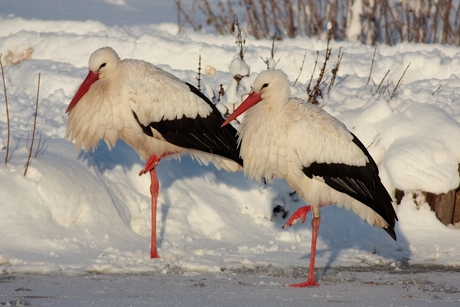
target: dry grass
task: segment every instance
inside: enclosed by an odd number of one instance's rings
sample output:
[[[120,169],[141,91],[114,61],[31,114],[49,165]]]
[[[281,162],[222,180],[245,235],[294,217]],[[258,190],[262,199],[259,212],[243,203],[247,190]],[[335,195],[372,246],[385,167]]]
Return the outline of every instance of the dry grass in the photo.
[[[30,145],[28,158],[24,167],[24,176],[26,176],[28,168],[32,155],[34,144],[35,137],[36,133],[36,127],[38,112],[39,97],[40,87],[40,81],[41,75],[39,72],[38,78],[37,91],[35,105],[34,122],[33,126],[31,143]],[[40,148],[41,138],[41,134],[40,137],[36,152],[34,156],[35,157],[36,157]]]
[[[12,50],[8,50],[4,56],[3,55],[4,63],[4,64],[8,66],[13,65],[19,65],[22,61],[30,59],[34,51],[33,47],[29,47],[29,48]]]
[[[9,110],[8,103],[7,92],[5,80],[3,65],[2,60],[2,54],[0,54],[0,68],[2,76],[3,86],[4,95],[6,110],[6,114],[7,120],[6,118],[7,124],[7,138],[6,153],[4,163],[6,165],[8,161],[9,156],[10,138],[11,131],[10,126]]]
[[[235,1],[219,0],[215,6],[211,5],[208,0],[195,0],[187,11],[182,7],[181,0],[177,0],[179,31],[185,23],[197,30],[202,28],[196,20],[200,13],[204,16],[207,24],[213,26],[219,34],[231,34],[235,11],[244,12],[245,31],[257,39],[275,37],[279,39],[298,36],[323,37],[326,32],[327,23],[331,22],[333,30],[331,39],[343,41],[359,41],[365,44],[374,45],[381,43],[393,45],[403,41],[421,43],[435,43],[455,45],[460,45],[460,2],[451,0],[385,0],[363,1],[361,7],[356,8],[357,1],[351,0],[241,0]]]
[[[200,92],[201,90],[201,55],[199,55],[198,65],[197,82],[197,88]]]
[[[10,142],[11,131],[10,126],[9,108],[7,96],[7,90],[6,86],[3,66],[2,59],[2,54],[0,54],[0,69],[2,77],[5,102],[6,107],[7,137],[6,153],[4,163],[6,166],[9,158]],[[38,111],[39,96],[40,84],[40,78],[41,74],[39,73],[38,77],[37,92],[35,104],[34,122],[33,125],[31,145],[30,145],[28,158],[25,164],[24,169],[24,175],[25,177],[29,166],[32,155],[36,130]],[[40,133],[38,144],[34,156],[34,160],[40,152],[42,137]],[[28,148],[29,135],[29,131],[26,145]]]
[[[310,90],[312,80],[312,76],[307,87],[307,92],[309,96],[308,102],[315,104],[319,104],[318,97],[323,98],[323,90],[326,85],[322,84],[324,83],[323,79],[325,75],[326,71],[327,64],[330,58],[332,52],[332,48],[329,47],[332,36],[332,29],[329,29],[327,37],[327,44],[325,54],[325,58],[321,69],[319,75],[313,88]],[[340,65],[340,61],[338,61],[335,68],[337,74],[339,66]],[[317,63],[317,60],[316,60],[314,68],[312,75],[313,76]],[[339,53],[339,58],[341,61],[340,51]]]

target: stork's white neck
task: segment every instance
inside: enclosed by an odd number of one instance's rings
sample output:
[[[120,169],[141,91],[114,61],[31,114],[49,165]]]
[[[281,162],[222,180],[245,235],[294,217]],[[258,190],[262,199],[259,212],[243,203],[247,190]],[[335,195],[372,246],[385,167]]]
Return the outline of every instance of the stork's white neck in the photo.
[[[287,158],[277,152],[278,148],[287,148],[286,139],[282,137],[282,131],[286,125],[284,122],[285,116],[278,116],[283,113],[285,104],[281,103],[265,103],[263,100],[247,111],[241,125],[239,132],[239,139],[241,143],[241,154],[245,165],[244,170],[246,175],[250,178],[259,181],[264,177],[267,181],[273,178],[283,178],[285,170],[283,160]]]

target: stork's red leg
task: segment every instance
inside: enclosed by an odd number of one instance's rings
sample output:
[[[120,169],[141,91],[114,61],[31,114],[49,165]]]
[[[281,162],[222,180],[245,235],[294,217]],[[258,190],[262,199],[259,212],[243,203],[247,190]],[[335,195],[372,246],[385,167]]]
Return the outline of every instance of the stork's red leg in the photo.
[[[161,158],[154,155],[149,158],[144,167],[139,174],[140,175],[147,173],[145,172],[150,172],[151,183],[150,187],[151,199],[151,248],[150,252],[151,258],[159,258],[157,251],[156,236],[156,221],[157,205],[157,201],[159,190],[159,183],[155,167],[159,164]]]
[[[159,183],[156,171],[154,167],[150,172],[151,184],[150,188],[151,198],[151,248],[150,252],[151,258],[160,258],[157,251],[156,232],[157,227],[156,226],[157,201],[159,190]]]
[[[316,250],[317,238],[321,219],[320,215],[316,217],[313,217],[312,222],[312,236],[311,249],[310,262],[309,275],[307,281],[306,281],[302,283],[288,285],[291,287],[304,287],[319,286],[319,284],[315,282],[314,271],[315,262]]]

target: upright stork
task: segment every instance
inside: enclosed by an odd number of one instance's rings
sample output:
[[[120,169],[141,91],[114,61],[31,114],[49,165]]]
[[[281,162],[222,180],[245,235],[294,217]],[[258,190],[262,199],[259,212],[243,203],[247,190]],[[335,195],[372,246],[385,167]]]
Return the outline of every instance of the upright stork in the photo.
[[[118,139],[122,139],[135,150],[146,163],[139,175],[149,172],[151,179],[151,249],[150,253],[152,258],[158,258],[156,239],[156,212],[159,184],[155,168],[163,157],[188,154],[205,164],[211,162],[218,168],[233,172],[241,169],[243,163],[239,155],[239,148],[235,129],[229,125],[225,130],[220,128],[224,120],[214,104],[191,84],[182,81],[171,74],[145,61],[130,59],[121,60],[115,51],[108,46],[94,51],[89,60],[89,72],[67,108],[68,117],[66,138],[76,143],[77,148],[83,147],[85,151],[96,147],[100,140],[104,139],[109,148],[115,145]]]
[[[246,111],[239,130],[240,152],[244,162],[244,171],[247,176],[256,180],[276,178],[284,178],[291,187],[309,204],[298,209],[283,227],[291,226],[300,219],[304,222],[308,212],[312,209],[312,237],[309,276],[306,282],[290,285],[294,287],[318,286],[314,276],[314,270],[317,238],[321,219],[320,214],[320,207],[335,203],[352,210],[369,224],[382,228],[396,241],[394,228],[397,217],[392,204],[392,199],[381,182],[377,166],[364,145],[339,121],[318,107],[298,98],[291,97],[289,81],[285,73],[280,70],[268,70],[259,74],[255,80],[252,92],[225,122],[223,127]]]

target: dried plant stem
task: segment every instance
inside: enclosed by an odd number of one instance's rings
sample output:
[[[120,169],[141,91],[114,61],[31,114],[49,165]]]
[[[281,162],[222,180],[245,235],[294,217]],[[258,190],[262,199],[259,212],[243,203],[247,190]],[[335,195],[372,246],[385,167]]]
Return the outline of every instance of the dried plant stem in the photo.
[[[374,92],[374,95],[379,91],[383,83],[390,71],[389,69],[385,74],[380,83]]]
[[[298,75],[296,79],[295,80],[293,85],[295,86],[302,72],[304,65],[306,57],[306,53],[305,51],[303,58],[301,66],[300,66]]]
[[[265,64],[267,65],[267,69],[275,69],[275,68],[278,63],[280,59],[278,59],[275,63],[273,67],[270,67],[270,62],[268,58],[266,59],[264,59],[261,55],[260,57]],[[276,51],[275,40],[276,37],[274,35],[272,39],[271,55],[271,59],[275,60],[274,59],[274,56]]]
[[[373,67],[374,62],[377,48],[377,44],[374,49],[373,57],[372,60],[371,64],[370,71],[367,82],[365,88],[366,90],[367,88],[367,87],[371,78]]]
[[[397,83],[395,87],[390,95],[390,97],[388,101],[388,103],[391,101],[394,96],[396,91],[401,83],[404,76],[411,63],[412,62],[410,62],[405,69],[403,73]]]
[[[178,12],[178,22],[179,32],[182,31],[182,25],[180,19],[180,15],[183,14],[187,23],[191,25],[194,30],[196,31],[200,29],[200,27],[196,25],[194,21],[190,18],[189,14],[186,13],[183,8],[180,0],[176,0],[176,5]]]
[[[321,83],[322,83],[324,75],[325,75],[327,63],[330,58],[331,53],[331,49],[329,45],[331,38],[331,31],[328,31],[328,36],[326,50],[325,59],[317,80],[312,92],[309,93],[309,101],[313,104],[318,104],[320,103],[316,100],[318,96],[322,97]]]
[[[180,0],[176,0],[177,16],[178,32],[178,33],[182,32],[181,14],[182,9],[181,2]]]
[[[266,39],[274,35],[279,39],[298,36],[321,37],[328,22],[333,25],[332,37],[336,40],[360,40],[361,43],[375,45],[379,43],[394,45],[403,41],[418,43],[434,43],[459,45],[460,21],[460,5],[457,0],[386,0],[362,1],[362,14],[355,16],[355,11],[352,7],[357,3],[353,0],[240,0],[236,1],[224,0],[211,1],[207,0],[193,0],[190,11],[194,13],[196,7],[203,13],[205,17],[185,12],[180,0],[176,0],[178,16],[179,31],[183,23],[189,23],[196,31],[202,28],[198,21],[192,20],[198,18],[204,20],[206,24],[214,27],[219,34],[228,34],[232,33],[231,27],[234,11],[241,12],[247,33],[258,39]],[[348,37],[348,29],[359,19],[361,35]]]
[[[201,62],[201,53],[199,56],[198,68],[198,72],[197,81],[198,81],[197,88],[200,92],[201,90]]]
[[[31,158],[32,154],[36,129],[36,126],[38,111],[39,92],[40,86],[40,79],[41,75],[39,72],[38,79],[37,92],[36,99],[35,110],[34,119],[34,123],[33,127],[31,143],[30,147],[29,154],[27,161],[25,165],[24,176],[26,176],[26,175]]]
[[[234,18],[234,20],[232,24],[232,29],[234,33],[235,29],[237,31],[236,42],[235,42],[237,45],[239,49],[239,53],[238,54],[241,60],[244,60],[244,54],[243,47],[245,43],[245,39],[243,39],[240,26],[239,24],[237,15],[235,13]]]
[[[39,139],[36,151],[34,157],[34,159],[36,159],[41,147],[42,134],[40,133]]]
[[[442,84],[440,85],[439,86],[432,94],[433,95],[434,95],[442,88]]]
[[[339,82],[337,82],[336,86],[340,84],[344,81],[349,77],[349,75],[345,75]]]
[[[7,164],[9,155],[10,133],[10,127],[9,112],[7,95],[5,79],[4,75],[4,71],[3,67],[2,60],[1,61],[2,54],[0,54],[0,67],[2,75],[3,86],[5,101],[6,108],[7,126],[7,139],[6,154],[4,162],[5,166]]]
[[[341,48],[339,48],[338,57],[337,61],[334,66],[331,72],[332,73],[332,77],[328,87],[328,93],[330,92],[331,88],[334,84],[338,73],[340,64],[343,57],[343,53],[341,53]]]
[[[275,42],[276,36],[274,35],[272,39],[271,54],[272,59],[274,59],[275,52],[276,52]]]
[[[310,88],[312,83],[313,77],[317,66],[319,55],[319,51],[317,51],[317,55],[316,58],[312,72],[311,76],[310,77],[309,84],[307,86],[307,92],[310,92]]]

